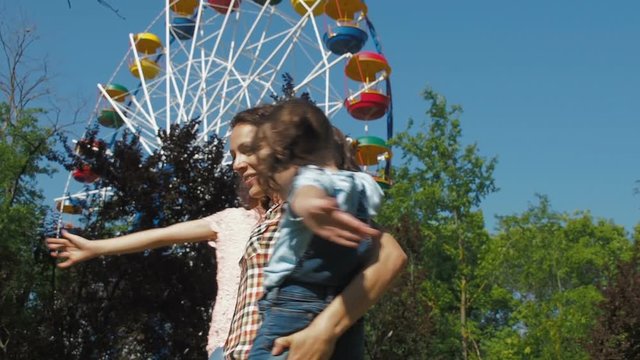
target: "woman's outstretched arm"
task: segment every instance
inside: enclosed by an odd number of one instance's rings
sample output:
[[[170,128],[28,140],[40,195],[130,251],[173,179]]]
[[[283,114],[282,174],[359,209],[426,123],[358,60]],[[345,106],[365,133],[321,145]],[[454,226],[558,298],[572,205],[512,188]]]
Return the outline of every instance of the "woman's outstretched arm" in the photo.
[[[198,219],[177,224],[162,228],[146,230],[117,237],[101,240],[91,240],[75,235],[63,230],[61,238],[47,238],[46,243],[51,252],[51,256],[64,260],[56,265],[63,268],[103,255],[125,254],[176,244],[208,240],[215,240],[217,234],[211,228],[206,219]]]

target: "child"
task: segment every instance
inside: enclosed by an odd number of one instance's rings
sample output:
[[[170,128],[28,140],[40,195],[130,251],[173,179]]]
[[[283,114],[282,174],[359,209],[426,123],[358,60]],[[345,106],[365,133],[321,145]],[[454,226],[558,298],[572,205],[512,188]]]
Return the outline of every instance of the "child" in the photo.
[[[331,301],[345,287],[367,259],[367,250],[371,243],[339,229],[322,227],[331,209],[344,211],[343,215],[355,224],[362,221],[368,223],[379,207],[382,195],[382,191],[372,178],[365,173],[339,170],[337,166],[344,163],[343,149],[334,136],[334,129],[322,111],[308,101],[293,99],[276,106],[271,114],[258,129],[253,146],[260,165],[258,181],[263,186],[287,201],[286,210],[278,229],[280,233],[272,257],[264,271],[265,294],[260,303],[263,320],[250,354],[250,359],[269,359],[275,339],[298,331],[306,327]],[[348,337],[353,343],[353,354],[339,354],[346,359],[362,358],[361,335]],[[322,239],[330,239],[342,236],[353,241],[342,246]],[[367,233],[371,236],[379,236],[378,231],[368,227]]]

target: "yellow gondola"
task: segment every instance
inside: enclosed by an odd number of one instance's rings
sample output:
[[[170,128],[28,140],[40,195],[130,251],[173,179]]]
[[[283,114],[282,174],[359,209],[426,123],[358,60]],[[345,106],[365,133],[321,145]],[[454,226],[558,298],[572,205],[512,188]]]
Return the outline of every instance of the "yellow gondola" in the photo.
[[[153,54],[157,52],[162,47],[162,43],[159,37],[154,34],[150,33],[139,33],[134,36],[134,40],[136,49],[139,53],[147,54]]]
[[[139,62],[135,61],[131,64],[129,68],[132,75],[140,79],[140,70],[145,79],[153,79],[159,74],[160,70],[160,66],[154,61],[146,58],[142,58]]]
[[[57,200],[55,203],[56,210],[66,214],[70,214],[74,215],[81,214],[82,212],[82,207],[78,205],[74,204],[68,199],[64,200]]]

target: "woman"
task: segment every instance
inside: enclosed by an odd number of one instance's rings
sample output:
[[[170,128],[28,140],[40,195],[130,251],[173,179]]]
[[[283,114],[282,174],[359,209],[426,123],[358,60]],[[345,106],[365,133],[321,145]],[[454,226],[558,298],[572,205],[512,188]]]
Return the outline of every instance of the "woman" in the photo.
[[[277,341],[274,354],[290,348],[289,359],[329,359],[337,340],[383,293],[404,265],[406,256],[392,236],[385,234],[376,245],[374,253],[366,267],[334,301],[312,323],[307,329]],[[262,271],[269,258],[275,238],[275,232],[281,213],[280,203],[275,203],[262,217],[252,232],[242,257],[236,303],[230,330],[225,343],[227,359],[247,359],[259,322],[257,302],[262,295]],[[273,109],[269,104],[246,110],[236,115],[231,123],[230,150],[233,160],[233,169],[239,174],[250,198],[263,199],[265,194],[257,183],[255,170],[256,160],[250,150],[256,126]],[[182,242],[223,238],[202,219],[158,229],[149,230],[139,237],[130,237],[128,241],[111,239],[102,241],[120,242],[118,250],[110,253],[125,253]],[[90,247],[93,242],[65,233],[65,239],[46,239],[53,256],[65,259],[59,266],[66,267],[102,254],[110,254],[102,250]],[[344,216],[339,212],[330,212],[323,220],[331,241],[350,246],[356,245],[366,228],[362,223]],[[215,337],[210,337],[209,351],[220,347],[221,343]],[[221,318],[215,319],[212,314],[212,322],[228,328],[229,320]],[[222,311],[217,307],[229,307],[216,300],[213,314],[231,311]],[[233,285],[218,283],[219,288]],[[211,357],[219,356],[220,350]],[[235,267],[224,267],[225,271]]]
[[[406,256],[393,237],[384,233],[381,238],[374,241],[372,255],[365,267],[313,322],[305,329],[292,335],[276,340],[273,352],[274,356],[289,348],[289,360],[308,359],[329,359],[338,340],[379,298],[390,285],[406,262]],[[247,359],[260,322],[258,303],[263,293],[263,270],[270,257],[282,209],[279,204],[275,204],[266,214],[265,221],[254,230],[247,246],[247,250],[241,262],[242,272],[235,311],[229,335],[225,344],[226,359]],[[243,180],[251,195],[262,191],[256,179],[257,157],[252,152],[252,143],[257,127],[266,114],[260,117],[246,117],[241,113],[232,120],[231,150],[234,160],[233,167]],[[329,212],[324,223],[326,232],[324,237],[334,242],[349,246],[356,246],[365,233],[360,222],[350,222],[343,217],[341,212]],[[350,158],[345,156],[343,167]]]

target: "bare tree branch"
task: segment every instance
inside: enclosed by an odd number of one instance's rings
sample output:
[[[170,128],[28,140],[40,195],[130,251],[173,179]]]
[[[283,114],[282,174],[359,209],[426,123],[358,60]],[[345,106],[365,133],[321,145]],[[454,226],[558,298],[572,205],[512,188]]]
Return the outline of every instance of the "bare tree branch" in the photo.
[[[1,61],[5,64],[0,68],[0,94],[9,107],[8,115],[0,121],[0,138],[4,135],[6,129],[20,117],[22,111],[35,101],[48,96],[51,92],[49,85],[50,77],[46,59],[37,60],[28,58],[28,53],[38,39],[34,26],[28,26],[24,20],[19,28],[9,27],[6,22],[0,20],[0,46],[3,51],[4,57]]]

